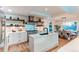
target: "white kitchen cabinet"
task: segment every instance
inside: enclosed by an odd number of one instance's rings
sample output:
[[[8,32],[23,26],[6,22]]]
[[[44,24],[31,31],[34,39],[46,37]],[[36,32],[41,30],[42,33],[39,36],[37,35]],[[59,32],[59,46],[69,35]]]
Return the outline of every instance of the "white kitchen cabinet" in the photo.
[[[30,35],[29,42],[29,46],[31,51],[36,52],[42,52],[47,51],[52,48],[53,48],[58,45],[58,41],[59,41],[58,37],[58,33],[50,33],[52,34],[45,35],[41,35],[37,34],[33,35]]]
[[[8,37],[8,45],[16,44],[27,41],[27,32],[13,32],[15,33],[10,33]]]

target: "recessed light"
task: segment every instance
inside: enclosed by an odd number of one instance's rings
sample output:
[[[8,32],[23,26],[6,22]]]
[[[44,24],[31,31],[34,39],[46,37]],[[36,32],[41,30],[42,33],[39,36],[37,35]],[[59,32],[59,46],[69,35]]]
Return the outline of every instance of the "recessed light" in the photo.
[[[1,10],[5,9],[1,7],[0,10]]]
[[[45,8],[45,11],[48,11],[48,8]]]
[[[10,9],[8,9],[8,12],[12,12],[12,10]]]

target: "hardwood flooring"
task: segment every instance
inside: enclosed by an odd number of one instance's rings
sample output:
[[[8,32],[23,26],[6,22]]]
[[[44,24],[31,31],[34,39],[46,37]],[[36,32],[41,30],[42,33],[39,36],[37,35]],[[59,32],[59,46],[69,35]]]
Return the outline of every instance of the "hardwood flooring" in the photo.
[[[59,49],[71,41],[72,40],[63,39],[59,39],[59,45],[54,48],[53,48],[48,51],[53,52],[57,52],[58,48]]]
[[[8,51],[11,52],[29,52],[30,50],[27,43],[25,42],[23,43],[22,43],[14,45],[9,46],[9,47]]]
[[[3,52],[3,48],[0,48],[0,52]]]
[[[11,52],[30,52],[29,46],[28,46],[27,42],[25,42],[18,44],[9,46],[9,47],[8,51]],[[54,48],[49,50],[48,52],[57,52],[57,50],[64,46],[66,44],[70,42],[71,40],[70,41],[65,39],[60,39],[59,41],[59,45],[58,46]],[[3,50],[3,48],[0,48],[0,52],[4,51]]]

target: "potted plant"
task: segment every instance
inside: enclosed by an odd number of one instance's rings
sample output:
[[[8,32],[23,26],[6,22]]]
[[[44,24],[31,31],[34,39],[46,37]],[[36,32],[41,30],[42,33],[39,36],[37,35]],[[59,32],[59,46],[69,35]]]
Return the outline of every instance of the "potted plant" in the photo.
[[[60,27],[59,25],[55,25],[56,32],[57,31],[59,31]]]

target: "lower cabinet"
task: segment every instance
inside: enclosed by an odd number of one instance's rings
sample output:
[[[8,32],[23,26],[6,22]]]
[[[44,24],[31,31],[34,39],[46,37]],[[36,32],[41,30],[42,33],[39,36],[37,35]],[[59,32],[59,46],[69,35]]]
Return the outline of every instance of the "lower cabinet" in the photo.
[[[34,52],[42,52],[47,51],[52,48],[53,48],[58,45],[58,40],[59,42],[58,35],[57,33],[51,33],[53,34],[48,35],[50,34],[46,35],[33,35],[35,36],[31,35],[29,41],[30,50]]]
[[[16,33],[11,33],[8,38],[8,45],[18,44],[19,43],[27,41],[27,32],[20,32]]]

